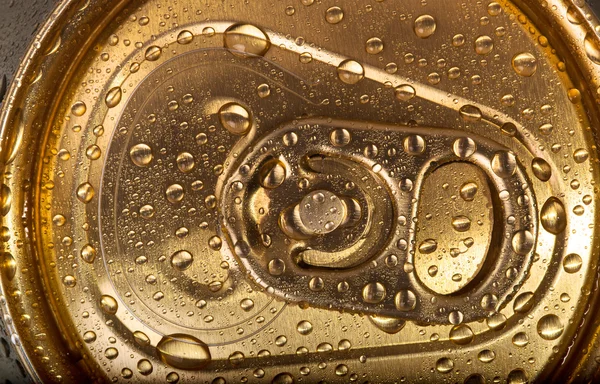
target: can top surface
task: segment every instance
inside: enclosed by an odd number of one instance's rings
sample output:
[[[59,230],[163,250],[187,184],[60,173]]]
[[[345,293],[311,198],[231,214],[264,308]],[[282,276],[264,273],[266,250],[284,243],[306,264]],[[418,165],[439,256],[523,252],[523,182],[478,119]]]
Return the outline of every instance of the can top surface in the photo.
[[[21,361],[34,380],[73,382],[84,380],[162,382],[412,382],[579,381],[595,379],[598,239],[596,231],[598,165],[596,144],[600,74],[600,26],[583,1],[405,1],[343,2],[311,0],[280,2],[115,1],[63,1],[37,35],[8,92],[1,114],[2,209],[1,310]]]

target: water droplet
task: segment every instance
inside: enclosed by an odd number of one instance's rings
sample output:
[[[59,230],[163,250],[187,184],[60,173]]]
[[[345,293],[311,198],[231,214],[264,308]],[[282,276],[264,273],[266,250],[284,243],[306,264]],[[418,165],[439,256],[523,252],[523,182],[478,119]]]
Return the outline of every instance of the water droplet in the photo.
[[[159,59],[162,53],[162,51],[160,47],[156,46],[152,46],[148,47],[145,53],[145,58],[146,60],[151,62],[155,61]]]
[[[421,15],[415,19],[414,26],[414,31],[416,35],[420,38],[427,38],[433,35],[436,30],[437,26],[435,19],[429,15]]]
[[[471,226],[471,221],[468,217],[460,215],[461,216],[456,216],[452,218],[452,225],[454,230],[458,232],[465,232],[469,230]]]
[[[270,96],[271,92],[270,86],[267,84],[263,83],[258,86],[257,89],[258,96],[261,98],[265,98],[269,96]]]
[[[552,170],[550,165],[542,158],[537,157],[532,160],[532,169],[535,176],[540,180],[545,182],[549,180],[552,174]]]
[[[129,153],[131,160],[136,166],[140,167],[144,167],[149,165],[153,158],[152,149],[148,145],[144,144],[139,144],[132,146]]]
[[[184,45],[188,44],[192,42],[194,37],[192,33],[193,32],[191,32],[187,30],[183,30],[178,34],[177,38],[177,42],[180,44]]]
[[[526,346],[529,342],[529,339],[526,333],[522,332],[519,332],[514,335],[512,339],[513,344],[518,347],[522,347]]]
[[[178,203],[182,201],[184,197],[184,190],[182,186],[178,184],[171,184],[167,189],[165,194],[167,199],[170,203],[174,204]]]
[[[470,182],[466,182],[468,183],[463,184],[460,189],[460,195],[463,200],[468,201],[473,201],[478,190],[478,186],[476,183]]]
[[[120,102],[122,98],[122,91],[121,87],[112,87],[107,93],[105,98],[105,102],[108,107],[109,108],[113,108],[117,106]]]
[[[300,333],[302,335],[307,335],[311,333],[313,329],[313,325],[309,321],[303,320],[298,323],[296,328],[299,334]]]
[[[118,304],[117,302],[112,296],[108,295],[102,295],[101,297],[100,304],[102,311],[107,314],[112,315],[116,314],[116,313],[118,309]]]
[[[437,249],[437,242],[433,239],[425,239],[419,246],[419,252],[423,254],[430,254],[436,251]]]
[[[268,264],[268,270],[271,275],[275,276],[279,276],[283,274],[285,272],[286,266],[284,261],[278,258],[271,260]]]
[[[441,373],[448,373],[452,371],[454,367],[454,365],[453,361],[448,358],[444,357],[437,360],[436,365],[436,370]]]
[[[404,84],[396,87],[394,91],[396,99],[400,100],[401,101],[408,101],[415,97],[416,93],[415,89],[410,85],[406,84]]]
[[[231,102],[222,106],[219,111],[219,116],[221,124],[231,133],[235,135],[243,135],[247,133],[251,126],[251,116],[249,111],[241,105],[237,103]]]
[[[564,330],[564,327],[559,317],[553,314],[549,314],[544,316],[540,318],[537,324],[537,331],[541,338],[545,340],[554,340],[561,336]]]
[[[465,345],[470,343],[474,339],[474,334],[472,330],[469,326],[464,324],[460,324],[453,327],[449,334],[449,339],[454,343],[458,345]]]
[[[600,66],[600,48],[597,43],[593,32],[588,32],[585,37],[584,42],[584,47],[586,54],[591,61]]]
[[[485,55],[489,53],[493,50],[494,44],[492,39],[488,36],[480,36],[475,40],[474,44],[474,48],[477,54],[481,55]]]
[[[363,287],[362,293],[363,301],[367,303],[373,304],[380,303],[385,298],[386,294],[386,289],[382,284],[378,282],[369,283]]]
[[[463,105],[459,110],[459,113],[462,119],[467,122],[475,122],[480,121],[482,117],[482,113],[480,109],[477,107],[472,105],[466,104],[467,105]]]
[[[416,156],[421,154],[425,152],[426,146],[425,140],[421,136],[417,135],[411,135],[406,137],[403,142],[403,146],[405,153]]]
[[[330,136],[330,140],[331,144],[337,147],[342,147],[350,143],[351,139],[351,135],[350,132],[345,129],[336,129],[331,132]]]
[[[3,275],[8,281],[12,281],[16,275],[17,265],[15,258],[9,252],[3,252],[0,258],[0,268],[2,271]]]
[[[326,21],[331,24],[336,24],[342,21],[344,17],[344,15],[343,11],[340,7],[336,6],[334,6],[327,9],[325,16]]]
[[[417,298],[413,291],[407,289],[403,289],[396,294],[394,299],[396,308],[400,311],[407,312],[405,311],[410,311],[414,310],[417,304]]]
[[[566,212],[564,206],[561,201],[554,197],[550,197],[544,204],[541,210],[540,215],[540,220],[544,229],[549,232],[556,235],[560,233],[565,230],[567,223],[567,219]]]
[[[528,77],[533,76],[537,70],[537,61],[534,55],[530,53],[526,52],[524,53],[520,53],[514,56],[512,60],[512,66],[516,73],[521,76]]]
[[[175,334],[164,336],[156,346],[157,353],[162,362],[172,367],[185,370],[198,370],[203,368],[210,363],[211,359],[210,351],[207,345],[200,340],[192,336],[184,334]]]
[[[117,358],[119,354],[119,353],[117,349],[113,347],[110,347],[106,349],[104,354],[107,359],[109,360],[113,360]]]
[[[269,189],[273,189],[279,187],[285,181],[286,177],[286,169],[284,164],[280,161],[276,159],[271,159],[264,164],[261,168],[259,172],[259,178],[261,185],[265,188]]]
[[[534,296],[533,292],[525,292],[516,297],[513,306],[514,311],[518,313],[525,313],[529,311],[534,305],[533,296]]]
[[[507,379],[507,384],[525,384],[529,383],[529,380],[527,376],[523,370],[519,369],[514,369],[516,370],[511,371],[508,376]]]
[[[498,176],[502,178],[507,178],[511,176],[515,173],[517,167],[516,156],[511,152],[503,151],[499,151],[495,153],[491,163],[493,172]]]
[[[96,333],[92,331],[88,331],[83,334],[83,338],[84,342],[89,343],[91,343],[95,341],[97,337]]]
[[[93,198],[95,194],[95,193],[94,189],[90,183],[86,182],[80,185],[77,189],[76,193],[78,200],[82,202],[83,203],[89,203]]]
[[[338,78],[343,82],[347,84],[355,84],[364,78],[364,69],[362,65],[356,61],[349,59],[341,62],[337,68]]]
[[[193,262],[193,258],[192,254],[185,250],[181,250],[176,252],[172,255],[170,260],[173,267],[179,271],[183,271],[189,268]]]
[[[574,161],[579,164],[585,162],[589,157],[589,152],[586,150],[582,148],[575,150],[573,154]]]
[[[366,43],[366,49],[367,53],[372,54],[377,54],[384,50],[384,46],[383,42],[380,38],[374,37],[369,39],[368,39]]]
[[[84,102],[80,101],[79,101],[75,103],[74,103],[71,109],[72,113],[76,116],[81,116],[86,113],[87,108],[86,104]]]
[[[581,257],[578,254],[572,253],[568,255],[563,259],[563,266],[564,270],[568,273],[575,273],[579,271],[581,269],[583,261]]]
[[[150,340],[148,336],[143,332],[139,331],[134,331],[133,334],[134,341],[139,345],[142,346],[147,346],[150,344]]]
[[[93,263],[97,255],[97,253],[94,247],[92,247],[89,243],[82,248],[80,253],[81,257],[85,262],[89,263]]]
[[[224,46],[228,49],[235,55],[242,58],[257,57],[261,57],[265,55],[271,46],[270,40],[266,33],[254,25],[246,24],[234,24],[225,31],[224,36]]]
[[[506,316],[501,313],[495,313],[491,315],[486,319],[486,323],[489,329],[492,330],[496,331],[501,330],[506,326],[506,322],[507,322]]]
[[[489,363],[493,361],[495,359],[496,355],[494,352],[488,349],[484,350],[482,350],[478,355],[478,360],[484,363]]]
[[[521,230],[514,233],[511,244],[512,244],[513,251],[519,255],[527,255],[532,249],[534,245],[534,238],[531,232],[525,230]]]

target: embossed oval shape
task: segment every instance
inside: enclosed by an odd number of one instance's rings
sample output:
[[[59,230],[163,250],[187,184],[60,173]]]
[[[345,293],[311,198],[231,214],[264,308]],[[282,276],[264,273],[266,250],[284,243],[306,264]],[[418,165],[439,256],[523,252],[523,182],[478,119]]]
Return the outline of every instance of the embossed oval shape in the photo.
[[[467,163],[458,162],[444,165],[434,170],[423,182],[417,215],[417,226],[416,245],[433,238],[437,245],[434,252],[425,252],[417,247],[415,251],[415,269],[418,277],[426,287],[439,294],[448,295],[458,292],[474,280],[484,264],[492,239],[494,217],[492,196],[487,177],[477,166]],[[467,184],[477,186],[476,192],[466,200],[461,193],[461,188]],[[473,225],[456,226],[457,221],[468,222]]]

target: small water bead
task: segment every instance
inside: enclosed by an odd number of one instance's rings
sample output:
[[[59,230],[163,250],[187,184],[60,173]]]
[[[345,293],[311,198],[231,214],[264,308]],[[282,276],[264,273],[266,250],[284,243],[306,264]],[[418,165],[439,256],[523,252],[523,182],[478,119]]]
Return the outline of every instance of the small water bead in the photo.
[[[176,160],[177,166],[180,171],[184,173],[188,173],[192,171],[194,169],[195,165],[195,160],[192,154],[191,154],[187,152],[183,152],[178,155]]]
[[[416,93],[415,89],[410,85],[406,84],[402,84],[404,85],[400,85],[395,88],[394,92],[396,99],[400,100],[405,102],[410,100],[415,97]]]
[[[89,263],[93,263],[97,255],[97,253],[94,247],[93,248],[90,244],[86,244],[81,250],[80,253],[81,257],[85,262]]]
[[[340,23],[343,19],[344,17],[344,13],[342,9],[338,6],[334,6],[327,9],[325,14],[325,18],[328,23],[332,24],[336,24]]]
[[[466,104],[467,105],[463,105],[459,110],[459,113],[462,119],[467,122],[476,122],[481,120],[482,118],[482,114],[481,110],[477,107],[472,105]]]
[[[66,287],[71,288],[75,287],[77,282],[76,278],[75,277],[71,275],[68,275],[63,278],[63,283]],[[6,264],[6,260],[4,263]]]
[[[130,158],[135,165],[139,167],[145,167],[149,165],[153,159],[152,149],[146,144],[140,143],[132,146],[129,152]]]
[[[561,336],[564,330],[564,327],[559,317],[553,314],[549,314],[540,318],[537,324],[537,331],[541,338],[545,340],[554,340]]]
[[[214,36],[216,33],[215,29],[212,27],[208,26],[203,28],[201,33],[202,33],[203,36],[210,37]]]
[[[348,371],[349,371],[348,367],[344,364],[340,364],[335,368],[335,372],[337,376],[343,376],[347,375]]]
[[[251,311],[254,307],[254,301],[248,298],[245,299],[244,299],[240,302],[240,306],[243,310],[247,312]]]
[[[506,325],[507,320],[506,316],[501,313],[498,312],[491,315],[486,318],[486,323],[489,329],[494,331],[498,331],[503,329]]]
[[[85,204],[89,203],[93,198],[95,195],[95,191],[93,187],[89,182],[86,182],[79,185],[76,191],[76,195],[79,201]]]
[[[537,70],[537,61],[534,55],[528,52],[523,52],[525,53],[520,53],[514,56],[512,60],[512,66],[515,72],[519,75],[525,77],[530,77],[534,75]]]
[[[492,2],[488,4],[487,10],[489,15],[492,16],[497,16],[501,14],[502,12],[502,7],[499,3],[495,2]]]
[[[462,34],[458,34],[452,37],[452,45],[455,47],[459,47],[465,44],[466,40],[464,35]]]
[[[251,126],[251,117],[250,112],[240,104],[233,102],[225,104],[221,107],[218,113],[221,124],[231,133],[235,135],[243,135],[247,133]]]
[[[556,235],[564,231],[567,225],[567,218],[566,211],[562,202],[555,197],[550,197],[544,204],[540,213],[540,221],[545,230]]]
[[[436,21],[432,16],[428,15],[421,15],[415,19],[414,26],[414,31],[416,35],[420,38],[428,38],[434,34],[436,30],[437,26]]]
[[[177,42],[182,45],[184,45],[188,44],[192,42],[194,37],[192,33],[193,32],[191,32],[187,30],[183,30],[178,34],[177,38]]]
[[[476,183],[472,182],[467,182],[461,186],[459,193],[461,197],[464,201],[473,201],[478,190],[478,186]]]
[[[486,55],[490,53],[493,49],[494,45],[493,40],[488,36],[480,36],[475,40],[474,44],[474,48],[477,54],[482,55]]]
[[[171,257],[170,261],[172,266],[179,271],[183,271],[189,268],[193,262],[193,256],[189,251],[181,250],[174,253]]]
[[[513,305],[513,310],[517,313],[525,313],[529,311],[533,307],[534,303],[533,299],[534,295],[533,292],[525,292],[518,295],[515,299]]]
[[[364,68],[361,64],[356,61],[349,59],[343,61],[338,65],[337,69],[337,73],[340,80],[345,83],[352,85],[357,83],[364,78]]]
[[[478,360],[482,362],[483,363],[489,363],[493,361],[495,359],[496,355],[493,351],[486,349],[487,350],[482,350],[478,355]]]
[[[373,304],[380,303],[385,298],[386,294],[386,289],[382,284],[378,282],[369,283],[363,287],[362,293],[363,301],[367,303]]]
[[[285,262],[281,259],[277,258],[272,260],[268,263],[268,273],[274,276],[278,276],[282,275],[285,271],[286,267]]]
[[[464,324],[460,324],[453,327],[450,331],[449,335],[449,339],[454,343],[458,345],[465,345],[471,343],[474,337],[474,334],[472,330],[469,326]]]
[[[171,372],[167,374],[166,378],[166,382],[170,384],[174,384],[178,383],[180,379],[179,375],[175,372]]]
[[[437,242],[433,239],[427,239],[422,242],[421,243],[418,248],[420,253],[425,254],[430,254],[436,251],[437,249]]]
[[[312,323],[306,320],[303,320],[298,323],[296,328],[298,333],[305,336],[310,334],[313,330],[313,326]]]
[[[419,135],[412,135],[405,138],[403,142],[403,147],[406,154],[417,156],[422,154],[425,152],[426,146],[425,140]]]
[[[521,230],[514,233],[512,239],[511,244],[514,252],[520,255],[527,255],[532,249],[534,245],[534,238],[531,232],[525,230]]]
[[[165,336],[160,340],[156,347],[158,356],[162,362],[172,367],[187,370],[198,370],[203,368],[211,362],[211,354],[208,346],[200,340],[190,335],[184,334],[174,334]],[[236,361],[239,356],[239,363],[245,357],[239,352],[234,352],[242,355],[240,356],[230,355],[230,362]]]
[[[394,298],[395,305],[398,310],[404,312],[411,311],[415,309],[418,301],[416,296],[413,291],[407,289],[403,289],[396,294]]]
[[[225,31],[224,36],[224,47],[230,50],[235,55],[242,58],[255,57],[260,57],[265,55],[271,46],[270,40],[266,33],[254,25],[246,24],[234,24]]]
[[[375,55],[383,51],[384,47],[383,41],[379,38],[375,37],[368,39],[366,43],[366,49],[367,53]]]
[[[84,342],[89,343],[91,343],[95,341],[97,337],[96,333],[92,331],[88,331],[83,334],[83,338]]]
[[[444,374],[452,371],[454,367],[454,362],[450,359],[445,357],[437,360],[436,365],[436,370],[439,372]]]
[[[573,156],[574,161],[579,164],[585,162],[589,157],[589,152],[586,150],[582,148],[581,148],[574,151]]]
[[[182,201],[184,197],[184,189],[181,185],[177,184],[171,184],[167,189],[165,193],[167,199],[170,203],[174,204],[178,203]]]
[[[268,161],[263,165],[259,171],[259,179],[260,183],[264,188],[269,189],[273,189],[278,187],[283,184],[286,179],[287,173],[285,165],[277,159],[273,159]]]
[[[532,161],[532,170],[534,174],[539,180],[543,181],[547,181],[551,178],[552,174],[552,170],[550,165],[544,159],[535,157]]]
[[[261,98],[265,98],[269,96],[270,96],[271,92],[270,86],[267,84],[265,83],[258,85],[257,90],[258,96]]]
[[[118,309],[118,303],[112,296],[108,295],[102,295],[101,298],[100,302],[100,306],[103,312],[107,314],[112,315],[116,314],[116,313]]]
[[[286,345],[287,341],[287,337],[282,335],[281,335],[276,338],[275,343],[277,346],[282,347]]]
[[[157,61],[160,57],[162,53],[162,49],[160,47],[156,46],[152,46],[148,47],[145,53],[145,59],[150,62]]]
[[[453,145],[453,150],[456,156],[463,158],[467,158],[473,155],[477,149],[477,145],[472,139],[467,137],[456,139]]]
[[[569,99],[572,103],[577,103],[581,101],[581,93],[578,89],[574,88],[567,90],[567,95]]]
[[[523,370],[519,369],[515,369],[510,372],[507,378],[507,384],[525,384],[529,383],[529,380],[526,374]]]
[[[471,227],[471,221],[468,217],[461,215],[452,218],[452,226],[455,231],[460,232],[464,232],[468,231]]]
[[[110,347],[106,349],[104,354],[107,359],[109,360],[113,360],[117,358],[119,354],[119,353],[117,349],[113,347]]]
[[[494,156],[491,163],[492,169],[496,175],[502,178],[507,178],[511,176],[515,173],[517,166],[516,157],[512,152],[504,151],[497,151]]]
[[[77,101],[79,102],[75,102],[72,106],[71,111],[75,116],[83,116],[87,110],[87,108],[86,104],[82,101]]]
[[[336,129],[331,132],[330,137],[330,143],[336,147],[341,147],[345,146],[349,144],[352,138],[352,137],[349,131],[341,128],[342,129]]]
[[[144,332],[140,331],[134,331],[133,334],[134,341],[139,345],[142,346],[147,346],[151,343],[149,338]]]
[[[583,262],[582,257],[577,254],[573,253],[566,255],[563,261],[563,267],[566,272],[571,274],[577,272],[581,269]]]
[[[529,344],[529,339],[526,333],[522,332],[519,332],[514,335],[512,339],[512,342],[515,346],[520,347],[524,347]]]

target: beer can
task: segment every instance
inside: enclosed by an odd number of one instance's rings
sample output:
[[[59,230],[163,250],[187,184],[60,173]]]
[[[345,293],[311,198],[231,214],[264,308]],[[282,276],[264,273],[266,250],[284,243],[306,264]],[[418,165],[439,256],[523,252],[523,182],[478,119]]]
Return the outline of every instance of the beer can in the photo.
[[[2,74],[0,128],[1,203],[0,298],[0,377],[7,383],[373,383],[600,383],[600,319],[598,206],[600,110],[600,22],[584,0],[66,0],[31,6],[53,10],[33,15],[21,24],[34,26],[36,17],[45,17],[32,39],[23,32],[18,43],[29,48],[4,59],[19,64],[15,73]],[[9,3],[7,15],[28,7],[24,1]]]

